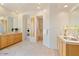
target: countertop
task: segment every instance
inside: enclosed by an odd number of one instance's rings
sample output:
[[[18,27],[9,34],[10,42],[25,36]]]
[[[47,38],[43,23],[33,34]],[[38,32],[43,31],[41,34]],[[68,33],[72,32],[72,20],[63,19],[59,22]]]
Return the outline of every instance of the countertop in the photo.
[[[17,34],[22,32],[7,32],[5,33],[0,33],[0,36],[3,36],[13,34]]]
[[[70,39],[65,39],[63,35],[61,35],[57,37],[65,42],[64,43],[68,44],[72,44],[73,45],[74,44],[79,45],[79,39],[78,41],[68,40]]]

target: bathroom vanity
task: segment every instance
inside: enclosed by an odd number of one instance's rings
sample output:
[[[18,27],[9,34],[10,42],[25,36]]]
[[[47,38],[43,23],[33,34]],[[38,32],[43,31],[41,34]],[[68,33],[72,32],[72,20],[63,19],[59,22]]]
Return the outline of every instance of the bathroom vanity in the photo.
[[[6,33],[0,34],[0,49],[2,49],[6,47],[10,46],[21,41],[22,41],[22,33],[18,32],[12,32],[10,33]]]
[[[16,27],[14,26],[15,22],[14,23],[15,18],[13,16],[9,16],[5,17],[3,15],[0,19],[0,49],[2,49],[6,47],[10,46],[21,41],[22,41],[22,34],[18,26]],[[18,25],[17,23],[16,25]]]
[[[67,36],[69,37],[65,36],[59,36],[58,39],[58,48],[60,56],[79,56],[79,39],[73,37]]]

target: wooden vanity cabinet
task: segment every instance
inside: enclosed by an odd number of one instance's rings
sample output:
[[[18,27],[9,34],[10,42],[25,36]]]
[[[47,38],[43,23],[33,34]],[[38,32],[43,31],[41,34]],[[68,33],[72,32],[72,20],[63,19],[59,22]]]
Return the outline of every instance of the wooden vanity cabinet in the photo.
[[[15,34],[11,34],[1,35],[0,38],[0,49],[4,48],[11,45],[16,43],[22,41],[22,33],[13,33]]]
[[[59,55],[62,56],[79,56],[79,43],[73,42],[75,43],[70,42],[66,42],[62,39],[58,39],[58,45]]]

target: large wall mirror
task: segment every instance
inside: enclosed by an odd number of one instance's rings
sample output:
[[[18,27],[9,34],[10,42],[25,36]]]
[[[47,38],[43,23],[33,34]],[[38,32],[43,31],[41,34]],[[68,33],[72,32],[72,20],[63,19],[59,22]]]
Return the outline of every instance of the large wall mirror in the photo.
[[[69,24],[72,25],[79,25],[79,7],[76,7],[78,8],[74,8],[76,9],[74,10],[70,13],[70,17]]]
[[[7,17],[0,17],[0,33],[2,33],[11,32],[13,27],[13,17],[9,16]]]

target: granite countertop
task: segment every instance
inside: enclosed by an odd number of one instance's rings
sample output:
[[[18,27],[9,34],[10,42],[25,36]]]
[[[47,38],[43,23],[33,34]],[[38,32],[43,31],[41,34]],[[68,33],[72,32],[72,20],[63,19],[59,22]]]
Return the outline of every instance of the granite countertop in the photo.
[[[65,42],[67,44],[74,44],[79,45],[79,39],[75,38],[71,36],[69,36],[70,38],[65,38],[63,37],[65,36],[61,35],[57,37],[59,38]],[[76,39],[77,40],[73,40],[69,39],[72,38]]]

